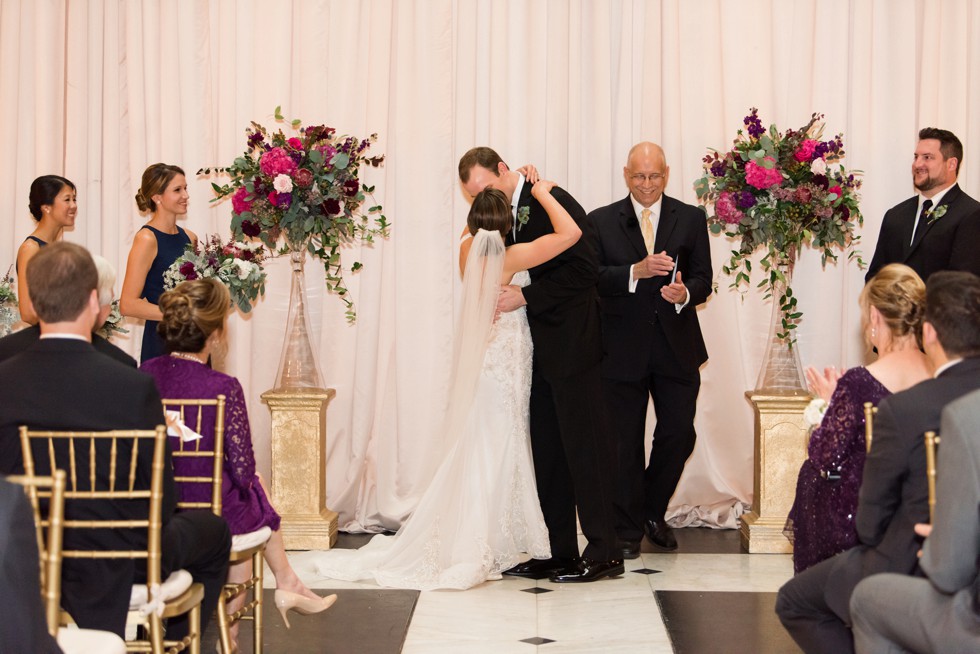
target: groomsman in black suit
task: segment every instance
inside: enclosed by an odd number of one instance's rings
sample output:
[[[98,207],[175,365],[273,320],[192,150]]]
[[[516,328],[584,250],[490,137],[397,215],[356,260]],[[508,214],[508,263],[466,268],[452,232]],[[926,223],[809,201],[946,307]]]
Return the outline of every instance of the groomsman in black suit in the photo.
[[[924,432],[940,430],[941,413],[947,404],[980,387],[980,278],[970,273],[957,271],[939,271],[928,279],[922,339],[924,350],[936,370],[935,377],[881,400],[874,423],[873,445],[866,459],[856,516],[858,545],[799,573],[779,590],[775,609],[788,632],[806,653],[844,654],[854,651],[849,604],[855,587],[863,579],[874,574],[888,572],[909,575],[916,571],[921,540],[914,532],[914,524],[929,522]]]
[[[19,473],[24,470],[17,429],[23,424],[33,429],[68,430],[152,429],[165,422],[161,402],[152,378],[93,349],[91,330],[100,313],[95,265],[86,249],[68,242],[58,242],[41,249],[29,262],[30,297],[41,324],[41,339],[25,350],[0,364],[0,474]],[[214,610],[227,572],[231,538],[226,522],[208,511],[175,512],[176,491],[168,446],[164,470],[162,565],[163,575],[182,568],[205,588],[201,622],[206,624]],[[82,628],[107,630],[123,636],[132,583],[145,576],[132,560],[98,560],[68,559],[63,563],[62,604]],[[73,500],[66,503],[66,519],[106,518],[131,519],[147,515],[136,503],[93,500]],[[116,529],[81,534],[74,530],[65,531],[65,547],[83,549],[128,549],[146,547],[131,531]],[[168,637],[183,638],[189,627],[185,616],[168,624]],[[139,481],[149,484],[152,463],[148,452],[140,457]],[[86,444],[79,445],[79,479],[88,479]],[[49,474],[46,457],[37,458],[36,473]],[[105,471],[109,464],[101,460],[96,467]],[[125,479],[129,470],[119,470],[118,477]],[[119,452],[118,461],[128,460],[125,452]],[[97,457],[109,456],[104,449],[97,452]]]
[[[612,513],[612,457],[607,439],[599,373],[601,342],[595,285],[598,273],[595,255],[585,237],[555,258],[530,270],[531,283],[527,287],[504,286],[497,310],[510,311],[525,305],[534,348],[530,411],[530,435],[538,494],[550,538],[552,558],[521,563],[503,574],[536,578],[550,577],[554,582],[587,582],[624,573],[624,565],[616,550]],[[465,191],[473,197],[489,185],[503,192],[511,201],[514,225],[507,237],[508,243],[528,242],[553,231],[547,213],[531,195],[531,186],[521,173],[510,170],[494,150],[480,146],[467,152],[459,162],[459,176]],[[585,211],[567,192],[556,186],[551,192],[587,235],[590,228]],[[588,544],[579,558],[575,509]]]
[[[940,270],[964,270],[980,275],[980,203],[962,191],[956,182],[964,147],[952,132],[936,128],[925,128],[920,131],[912,167],[913,184],[918,194],[890,209],[884,216],[876,248],[866,276],[867,282],[884,266],[890,263],[903,263],[914,269],[925,282],[933,272]]]
[[[712,271],[705,211],[664,195],[670,172],[662,149],[656,144],[641,141],[630,150],[623,175],[630,192],[626,198],[591,212],[598,260],[603,342],[602,383],[606,404],[617,439],[618,460],[616,498],[616,526],[623,557],[637,558],[643,533],[660,549],[670,551],[677,549],[676,539],[665,519],[666,508],[695,444],[694,420],[700,384],[700,367],[708,358],[695,309],[711,294]],[[648,466],[644,459],[645,424],[649,397],[658,417]]]

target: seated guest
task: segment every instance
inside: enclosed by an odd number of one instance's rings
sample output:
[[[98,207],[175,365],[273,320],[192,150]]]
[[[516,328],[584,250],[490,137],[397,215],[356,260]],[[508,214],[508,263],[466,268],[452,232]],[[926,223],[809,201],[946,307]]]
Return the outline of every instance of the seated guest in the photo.
[[[822,375],[811,368],[806,371],[812,389],[827,405],[823,420],[810,436],[807,458],[800,469],[795,501],[787,522],[787,534],[793,542],[794,571],[798,573],[858,543],[854,522],[866,453],[864,411],[865,401],[877,405],[883,397],[915,385],[932,375],[929,363],[918,344],[925,298],[925,284],[911,268],[900,264],[892,264],[882,269],[864,288],[859,299],[865,340],[878,351],[878,359],[866,367],[860,366],[850,369],[836,380],[832,370]]]
[[[980,392],[974,392],[950,404],[943,412],[940,433],[942,441],[938,454],[936,492],[937,500],[933,525],[917,525],[917,532],[928,536],[923,546],[920,565],[927,578],[893,574],[874,575],[859,583],[852,596],[850,608],[853,619],[855,644],[859,653],[910,651],[921,653],[968,652],[980,650],[980,515]]]
[[[304,613],[316,613],[329,608],[336,599],[336,594],[321,598],[306,587],[293,570],[287,558],[281,533],[279,516],[271,505],[256,470],[246,405],[242,388],[237,379],[212,369],[206,363],[214,345],[223,338],[226,319],[231,307],[230,296],[225,286],[212,278],[186,282],[160,296],[159,302],[162,318],[157,328],[168,356],[157,357],[143,363],[140,370],[154,377],[161,396],[168,399],[209,399],[221,394],[226,396],[224,463],[222,483],[222,512],[233,535],[247,534],[268,526],[273,530],[265,551],[265,557],[276,579],[275,601],[287,624],[286,612],[291,609]],[[212,462],[202,459],[177,458],[174,465],[177,476],[206,476],[210,473]],[[182,500],[193,502],[210,501],[211,489],[208,484],[183,484],[179,490]],[[229,569],[229,580],[233,582],[249,579],[251,562],[246,561]],[[214,423],[202,421],[202,449],[214,449]],[[238,607],[228,603],[229,610],[234,612]]]
[[[116,276],[115,270],[105,258],[97,255],[92,255],[98,274],[98,299],[101,309],[93,327],[92,344],[96,350],[132,367],[136,368],[136,361],[122,350],[94,332],[104,324],[111,310]],[[0,339],[0,362],[17,353],[21,352],[39,339],[41,331],[39,325],[34,325]]]
[[[856,523],[858,542],[857,546],[813,566],[794,577],[779,590],[775,609],[786,629],[805,652],[845,653],[853,651],[849,605],[853,589],[864,577],[881,572],[913,573],[920,544],[913,530],[914,524],[928,521],[928,499],[924,445],[924,432],[939,429],[941,411],[948,403],[980,387],[980,279],[971,273],[943,271],[932,274],[928,281],[922,335],[923,347],[937,375],[903,391],[882,399],[874,425],[874,441],[866,459],[858,504]]]
[[[23,424],[34,430],[70,430],[153,429],[164,421],[160,397],[151,378],[98,352],[91,346],[91,331],[101,311],[97,294],[97,272],[91,257],[83,247],[61,241],[41,249],[28,264],[31,300],[41,324],[40,340],[0,365],[0,473],[19,473],[24,471],[17,428]],[[182,568],[205,587],[201,623],[206,623],[213,612],[227,572],[230,537],[225,521],[204,510],[174,514],[176,492],[168,447],[164,469],[161,548],[163,576]],[[142,582],[146,573],[132,560],[100,560],[66,559],[63,564],[62,603],[80,627],[107,630],[123,637],[132,584]],[[79,534],[77,530],[65,530],[65,549],[126,549],[147,547],[137,534],[118,529]],[[147,515],[141,503],[88,500],[66,501],[66,519],[95,518],[132,519]],[[169,621],[168,637],[182,638],[189,630],[185,617]],[[138,479],[148,482],[151,475],[151,456],[139,457]],[[78,451],[79,479],[87,479],[88,458],[85,443]],[[46,457],[38,457],[37,474],[49,474]],[[104,471],[109,463],[96,461]],[[96,487],[104,487],[105,479],[99,479]],[[129,470],[116,473],[123,479]],[[109,455],[102,449],[97,457]]]

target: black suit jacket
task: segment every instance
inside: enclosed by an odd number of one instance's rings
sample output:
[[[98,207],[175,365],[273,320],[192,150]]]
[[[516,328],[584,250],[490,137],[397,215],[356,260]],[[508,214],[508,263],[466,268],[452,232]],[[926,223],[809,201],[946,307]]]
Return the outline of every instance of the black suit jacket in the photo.
[[[576,244],[556,257],[530,270],[531,284],[522,290],[527,304],[527,317],[533,340],[535,365],[547,376],[562,378],[584,371],[598,364],[601,358],[601,347],[598,305],[595,287],[598,271],[595,255],[589,242],[590,222],[584,210],[572,196],[556,185],[551,193],[569,213],[582,230],[583,236]],[[531,184],[525,183],[520,193],[518,207],[529,207],[528,221],[513,234],[508,235],[508,241],[527,242],[554,231],[546,211],[531,194]]]
[[[911,243],[918,204],[918,196],[914,196],[889,210],[885,214],[874,254],[866,276],[866,281],[870,280],[882,267],[890,263],[903,263],[914,269],[925,282],[933,272],[941,270],[964,270],[980,275],[980,204],[954,184],[946,193],[938,206],[947,206],[946,213],[920,229],[916,241]]]
[[[930,430],[939,431],[942,410],[948,403],[980,387],[980,357],[964,360],[943,372],[938,378],[926,380],[905,391],[887,397],[880,403],[874,423],[872,447],[866,459],[856,518],[859,544],[836,557],[826,590],[827,604],[840,616],[849,616],[848,604],[854,587],[863,577],[882,572],[910,574],[916,569],[921,540],[914,534],[914,524],[929,522],[924,433]]]
[[[711,294],[712,269],[705,212],[700,209],[664,195],[655,240],[655,252],[665,251],[674,258],[690,296],[689,302],[678,314],[674,305],[663,299],[660,292],[662,287],[670,282],[670,275],[639,280],[635,293],[629,293],[630,267],[647,255],[642,235],[630,197],[593,211],[590,215],[594,229],[596,250],[599,261],[598,291],[600,296],[604,353],[602,372],[604,377],[623,380],[637,380],[648,374],[652,343],[650,335],[651,324],[659,320],[676,358],[691,370],[695,370],[708,359],[695,308]]]
[[[0,473],[17,473],[23,469],[17,428],[24,424],[34,429],[71,430],[150,429],[164,423],[160,398],[152,378],[99,353],[87,342],[69,339],[44,339],[0,365]],[[138,573],[133,561],[88,561],[66,559],[63,568],[63,604],[81,627],[105,629],[121,633],[129,598],[129,587]],[[66,548],[92,549],[145,547],[145,538],[130,530],[94,530],[90,533],[66,530],[64,543]],[[145,503],[73,500],[66,502],[66,519],[83,519],[91,517],[145,518]],[[175,509],[175,490],[169,448],[164,467],[163,523],[167,523]],[[147,445],[147,451],[141,452],[137,484],[148,488],[151,472],[151,450]],[[81,490],[88,487],[87,446],[79,443],[77,451],[79,465],[78,476]],[[119,448],[117,477],[127,478],[128,453],[126,443]],[[35,451],[36,473],[50,474],[45,451]],[[97,469],[106,470],[107,449],[101,447],[97,452]],[[96,485],[104,488],[105,478],[101,474]],[[60,462],[65,452],[58,451]]]
[[[23,351],[39,340],[40,334],[40,325],[34,325],[0,338],[0,362],[5,360]],[[137,366],[135,359],[103,337],[92,333],[92,344],[95,350],[131,367],[136,368]]]

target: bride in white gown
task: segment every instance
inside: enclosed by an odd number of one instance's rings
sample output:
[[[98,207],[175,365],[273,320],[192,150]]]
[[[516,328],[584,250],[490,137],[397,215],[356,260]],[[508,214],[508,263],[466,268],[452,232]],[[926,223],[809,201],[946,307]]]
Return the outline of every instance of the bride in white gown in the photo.
[[[558,255],[579,240],[582,231],[549,192],[555,183],[540,180],[532,187],[532,195],[547,211],[555,231],[531,242],[504,247],[504,238],[512,224],[511,206],[502,192],[489,188],[475,196],[467,221],[471,235],[461,243],[460,261],[463,272],[463,305],[457,328],[452,394],[445,426],[449,450],[413,514],[394,536],[378,535],[360,550],[332,550],[318,554],[313,563],[323,577],[349,581],[374,580],[381,586],[425,590],[470,588],[521,562],[523,552],[534,558],[550,558],[548,534],[537,497],[529,438],[529,398],[531,378],[532,345],[524,309],[502,314],[493,321],[500,284],[528,284],[528,270]]]

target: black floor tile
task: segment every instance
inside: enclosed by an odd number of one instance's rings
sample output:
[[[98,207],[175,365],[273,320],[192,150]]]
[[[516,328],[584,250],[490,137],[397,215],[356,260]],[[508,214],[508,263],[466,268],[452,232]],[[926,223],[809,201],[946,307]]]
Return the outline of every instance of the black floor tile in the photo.
[[[776,593],[677,591],[656,591],[655,595],[675,654],[702,654],[706,652],[723,652],[727,654],[799,654],[800,650],[782,626],[774,612]]]
[[[705,527],[677,528],[673,530],[678,543],[676,554],[740,554],[745,553],[741,546],[739,531],[735,529],[713,529]],[[641,551],[645,553],[661,553],[644,538],[641,544]]]
[[[274,604],[274,590],[268,588],[264,593],[264,651],[273,654],[284,652],[291,654],[346,654],[354,651],[360,654],[389,654],[399,652],[403,645],[419,593],[413,590],[338,590],[316,589],[316,594],[327,595],[335,591],[338,596],[337,602],[329,609],[321,614],[305,616],[292,612],[289,616],[291,629],[287,629]],[[239,645],[241,654],[252,654],[252,624],[245,622],[240,629]],[[216,622],[212,621],[204,635],[201,654],[213,653],[218,638]]]

